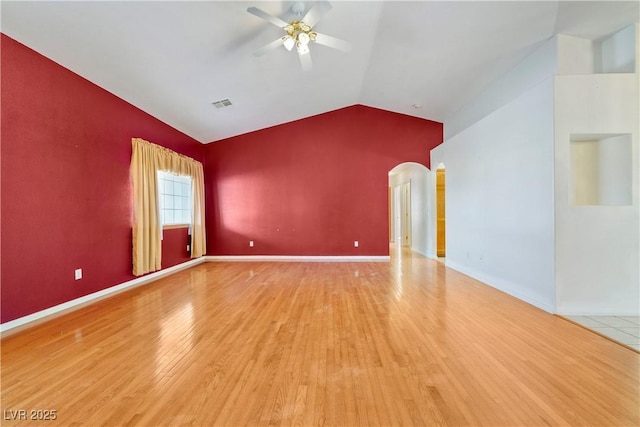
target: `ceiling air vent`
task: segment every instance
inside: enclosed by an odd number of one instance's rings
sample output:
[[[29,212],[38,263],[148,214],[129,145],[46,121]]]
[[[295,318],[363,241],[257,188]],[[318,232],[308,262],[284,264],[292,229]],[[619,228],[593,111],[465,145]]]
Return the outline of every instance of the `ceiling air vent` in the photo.
[[[223,99],[221,100],[212,102],[212,106],[213,105],[217,108],[222,108],[227,107],[232,105],[231,101],[228,99]]]

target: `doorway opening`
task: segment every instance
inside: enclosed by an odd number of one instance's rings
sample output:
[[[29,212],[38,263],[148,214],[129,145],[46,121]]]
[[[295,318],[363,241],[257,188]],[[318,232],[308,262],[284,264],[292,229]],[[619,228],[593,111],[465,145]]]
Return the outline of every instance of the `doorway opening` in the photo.
[[[445,166],[441,163],[436,170],[436,255],[438,258],[442,258],[446,257],[446,212],[445,203],[446,199],[445,194]]]
[[[410,210],[410,188],[405,185],[410,183],[405,183],[390,187],[390,242],[402,246],[406,246],[411,243],[410,233],[411,227],[410,223],[411,219]]]
[[[431,173],[427,167],[419,163],[413,162],[406,162],[397,165],[389,171],[389,241],[395,245],[398,249],[402,248],[417,252],[425,256],[435,257],[435,232],[432,225],[434,216],[432,209],[435,210],[434,203],[435,196],[434,191],[431,187],[432,180]]]
[[[411,246],[411,222],[412,218],[411,211],[411,181],[402,184],[401,197],[401,217],[402,215],[401,226],[402,246]]]

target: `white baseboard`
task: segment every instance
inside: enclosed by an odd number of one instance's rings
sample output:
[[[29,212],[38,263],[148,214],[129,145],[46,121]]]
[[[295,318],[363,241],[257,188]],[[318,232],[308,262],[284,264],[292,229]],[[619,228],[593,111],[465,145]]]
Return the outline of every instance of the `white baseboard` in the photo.
[[[539,300],[514,289],[513,285],[503,280],[495,278],[458,264],[445,260],[445,266],[475,279],[487,285],[499,290],[525,302],[545,311],[549,313],[554,314],[556,311],[554,306]]]
[[[205,256],[197,259],[192,260],[119,284],[66,302],[31,314],[2,324],[0,324],[0,332],[3,337],[13,334],[25,329],[83,307],[121,292],[140,286],[199,264],[205,262]]]
[[[206,261],[211,262],[231,261],[244,262],[270,261],[279,262],[386,262],[390,261],[390,256],[291,256],[269,255],[250,255],[248,256],[206,256]]]
[[[426,258],[431,258],[424,252],[418,249],[411,247],[411,251],[416,254],[417,254]]]

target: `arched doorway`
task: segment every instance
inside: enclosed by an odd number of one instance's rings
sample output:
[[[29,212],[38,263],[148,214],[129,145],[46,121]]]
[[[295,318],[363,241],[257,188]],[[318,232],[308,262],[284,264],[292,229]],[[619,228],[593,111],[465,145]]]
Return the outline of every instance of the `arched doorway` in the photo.
[[[430,248],[429,230],[432,219],[432,200],[433,196],[429,196],[431,178],[431,172],[424,165],[413,162],[407,162],[398,165],[389,172],[389,230],[390,242],[400,246],[408,246],[414,251],[426,255]]]

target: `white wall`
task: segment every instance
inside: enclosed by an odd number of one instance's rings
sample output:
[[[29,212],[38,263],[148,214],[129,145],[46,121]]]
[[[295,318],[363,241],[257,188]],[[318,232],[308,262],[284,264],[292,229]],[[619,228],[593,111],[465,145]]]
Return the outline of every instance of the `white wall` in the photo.
[[[447,265],[550,312],[555,310],[554,270],[553,179],[553,87],[551,77],[543,81],[470,126],[431,151],[431,165],[445,164],[447,175],[446,197],[447,208],[446,215]]]
[[[594,49],[593,42],[590,40],[564,35],[556,35],[557,47],[557,67],[556,74],[564,75],[583,74],[590,74],[594,72]]]
[[[502,106],[556,73],[557,69],[557,38],[553,37],[543,43],[530,55],[525,58],[511,70],[491,85],[475,99],[456,112],[445,117],[444,120],[445,140],[447,140]]]
[[[564,75],[617,72],[634,72],[636,65],[635,57],[639,48],[636,35],[637,25],[631,25],[598,42],[565,35],[557,35],[544,42],[530,55],[488,87],[477,97],[459,110],[446,116],[444,120],[445,140],[449,139],[466,128],[531,88],[553,75]]]
[[[638,97],[638,74],[595,74],[578,76],[555,76],[555,153],[556,295],[557,310],[559,314],[597,314],[640,315],[640,218],[638,188],[640,177],[638,171],[639,156],[638,141],[639,116]],[[571,202],[571,172],[570,139],[572,134],[626,134],[631,134],[631,159],[630,164],[631,206],[573,206]],[[608,141],[601,139],[599,143],[616,142],[620,137]],[[617,166],[621,169],[629,167],[629,163],[622,163]],[[605,163],[616,159],[604,159]]]
[[[431,188],[431,172],[423,165],[416,163],[403,163],[392,170],[389,175],[389,185],[393,188],[401,185],[407,182],[411,182],[411,249],[425,256],[433,256],[433,249],[431,249],[435,244],[435,239],[433,233],[428,231],[428,226],[432,220],[433,210],[432,204],[434,199],[428,193]]]
[[[636,73],[637,39],[636,33],[637,29],[637,25],[631,25],[602,40],[595,43],[595,64],[596,72],[601,73]]]
[[[447,264],[484,282],[549,311],[565,314],[640,314],[640,215],[638,211],[639,113],[638,74],[626,74],[638,69],[640,34],[637,23],[597,42],[561,35],[549,40],[459,111],[445,118],[445,143],[432,151],[431,161],[434,166],[443,161],[447,169]],[[602,154],[603,143],[617,140],[615,136],[581,148],[598,163],[599,170],[616,168],[616,176],[592,176],[598,202],[628,206],[575,206],[573,202],[570,140],[573,135],[626,135],[619,147]],[[601,191],[613,194],[615,200],[600,200]],[[606,71],[620,74],[590,74]]]

